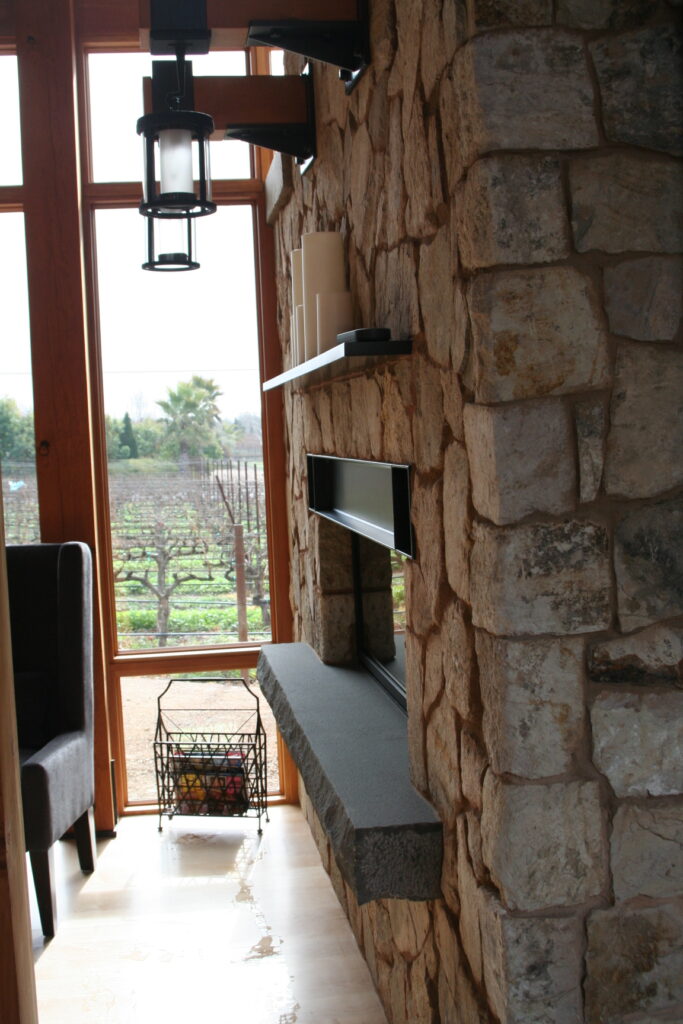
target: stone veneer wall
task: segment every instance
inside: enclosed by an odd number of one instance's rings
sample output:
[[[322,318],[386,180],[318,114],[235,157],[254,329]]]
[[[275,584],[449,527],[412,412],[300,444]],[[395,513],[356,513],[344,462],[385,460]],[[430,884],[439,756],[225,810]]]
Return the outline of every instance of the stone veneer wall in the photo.
[[[286,386],[292,539],[292,593],[297,635],[331,658],[348,643],[349,585],[342,538],[306,512],[305,451],[411,463],[417,559],[407,567],[409,738],[414,783],[435,805],[444,823],[443,900],[428,905],[386,901],[358,908],[330,858],[326,840],[304,795],[304,806],[393,1024],[500,1022],[572,1024],[683,1019],[683,691],[683,514],[681,288],[682,211],[679,2],[646,0],[372,0],[373,65],[349,99],[330,68],[315,67],[319,158],[275,218],[281,338],[288,350],[289,297],[288,254],[306,230],[339,229],[344,236],[359,324],[388,326],[415,339],[413,356],[346,367],[333,379]]]

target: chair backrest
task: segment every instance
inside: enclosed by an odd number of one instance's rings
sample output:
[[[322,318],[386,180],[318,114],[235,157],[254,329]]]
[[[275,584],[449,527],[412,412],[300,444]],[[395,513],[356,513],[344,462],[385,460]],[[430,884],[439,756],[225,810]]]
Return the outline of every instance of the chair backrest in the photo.
[[[19,741],[21,747],[36,749],[64,731],[83,730],[92,737],[93,721],[92,673],[92,574],[90,550],[79,541],[60,544],[44,544],[7,547],[8,584]]]

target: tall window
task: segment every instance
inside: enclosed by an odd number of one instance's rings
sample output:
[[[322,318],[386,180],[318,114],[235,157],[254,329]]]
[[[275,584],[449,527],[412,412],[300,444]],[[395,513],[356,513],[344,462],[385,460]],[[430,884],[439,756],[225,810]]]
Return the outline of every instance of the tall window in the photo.
[[[135,120],[142,112],[142,76],[151,74],[150,55],[93,53],[88,58],[88,82],[91,117],[91,158],[89,200],[92,204],[99,346],[106,459],[106,503],[109,513],[109,562],[102,575],[108,582],[109,621],[115,625],[110,642],[112,696],[122,713],[114,716],[113,745],[121,793],[126,803],[149,803],[155,799],[151,741],[156,717],[156,699],[168,680],[167,658],[173,658],[174,676],[195,676],[182,693],[189,706],[206,706],[212,696],[205,677],[251,673],[260,643],[271,639],[268,559],[254,242],[254,206],[263,187],[253,179],[252,148],[232,140],[211,144],[211,169],[218,212],[197,222],[198,271],[172,274],[143,272],[145,223],[138,212],[143,147],[135,132]],[[245,75],[247,66],[244,51],[192,58],[194,75]],[[279,792],[275,724],[264,702],[261,711],[273,740],[268,747],[269,792]]]
[[[35,461],[32,384],[24,222],[23,214],[15,209],[2,209],[2,191],[22,184],[22,177],[17,64],[15,55],[1,55],[0,60],[0,93],[3,97],[3,141],[0,152],[0,332],[2,339],[0,346],[0,477],[2,484],[6,543],[31,543],[40,539]]]
[[[135,209],[97,210],[95,223],[109,490],[119,649],[212,645],[270,639],[270,626],[252,217],[250,206],[230,206],[201,221],[202,265],[200,271],[177,274],[143,272],[135,258],[142,220]]]

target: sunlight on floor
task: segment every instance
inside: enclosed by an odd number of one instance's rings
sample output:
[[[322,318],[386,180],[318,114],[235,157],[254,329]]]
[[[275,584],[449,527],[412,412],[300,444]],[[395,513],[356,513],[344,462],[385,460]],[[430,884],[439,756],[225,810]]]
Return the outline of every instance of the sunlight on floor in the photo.
[[[117,839],[98,844],[99,860],[94,875],[81,875],[72,843],[57,843],[58,919],[56,938],[43,946],[34,906],[34,948],[41,1024],[125,1024],[229,1022],[233,1024],[387,1024],[365,964],[320,861],[304,820],[297,808],[276,807],[260,839],[254,821],[242,819],[175,818],[158,834],[156,817],[125,818],[119,825]]]

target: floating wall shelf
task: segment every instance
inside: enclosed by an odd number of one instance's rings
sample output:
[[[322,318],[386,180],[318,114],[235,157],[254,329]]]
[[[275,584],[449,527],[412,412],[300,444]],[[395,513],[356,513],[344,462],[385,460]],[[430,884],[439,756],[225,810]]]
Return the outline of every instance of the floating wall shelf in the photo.
[[[338,335],[338,344],[332,348],[291,368],[263,383],[262,388],[265,391],[280,387],[289,382],[349,357],[390,356],[408,354],[412,351],[412,339],[391,340],[388,331],[386,340],[342,340],[346,335]],[[360,332],[348,332],[350,336]]]

